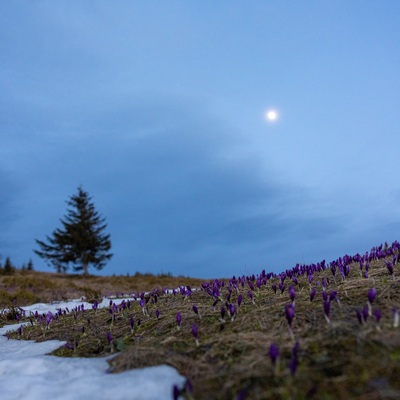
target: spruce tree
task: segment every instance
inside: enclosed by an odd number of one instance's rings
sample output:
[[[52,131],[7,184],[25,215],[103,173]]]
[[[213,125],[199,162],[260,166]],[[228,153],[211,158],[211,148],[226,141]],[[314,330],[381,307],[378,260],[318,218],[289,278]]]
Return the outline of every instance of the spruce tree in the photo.
[[[4,267],[3,270],[3,274],[6,275],[10,275],[14,273],[15,269],[15,267],[13,266],[9,257],[7,257],[5,261]]]
[[[29,261],[27,265],[27,270],[29,271],[33,271],[34,269],[33,263],[31,259],[29,259]]]
[[[36,243],[40,246],[40,250],[33,250],[38,255],[47,260],[48,264],[55,268],[58,272],[67,271],[71,263],[75,271],[83,271],[84,275],[88,275],[88,270],[90,264],[97,269],[101,270],[112,256],[109,252],[111,246],[110,235],[102,233],[107,226],[104,220],[95,209],[90,196],[79,186],[77,194],[70,197],[68,203],[67,215],[61,220],[62,228],[58,228],[53,232],[51,236],[46,236],[47,243],[36,239]]]

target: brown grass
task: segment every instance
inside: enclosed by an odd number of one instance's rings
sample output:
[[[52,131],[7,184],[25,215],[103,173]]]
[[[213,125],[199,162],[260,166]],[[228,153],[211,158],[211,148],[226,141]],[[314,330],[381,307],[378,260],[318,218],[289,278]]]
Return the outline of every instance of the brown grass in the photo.
[[[226,313],[225,322],[221,323],[220,307],[226,307],[228,292],[228,280],[221,290],[221,300],[213,308],[213,298],[203,290],[193,291],[190,296],[180,295],[149,294],[144,312],[136,301],[131,303],[130,308],[120,309],[112,315],[108,309],[67,314],[52,322],[49,330],[44,323],[25,328],[21,339],[47,340],[55,338],[67,341],[68,345],[55,352],[62,356],[94,356],[118,353],[109,363],[113,372],[165,363],[177,368],[179,372],[189,378],[193,385],[193,394],[186,393],[185,398],[204,399],[232,399],[236,397],[251,399],[400,399],[400,328],[393,328],[392,308],[400,306],[400,285],[398,266],[395,272],[396,280],[389,276],[383,261],[370,262],[370,278],[366,279],[360,277],[358,265],[353,264],[346,280],[328,270],[316,273],[312,286],[317,288],[317,294],[313,302],[309,301],[310,286],[305,276],[299,276],[296,286],[295,311],[291,335],[283,308],[290,302],[287,290],[291,282],[285,280],[286,288],[283,294],[273,292],[271,285],[278,282],[277,278],[272,279],[255,291],[255,305],[248,298],[249,285],[233,290],[229,303],[237,304],[238,295],[243,294],[243,302],[233,320]],[[373,310],[379,309],[383,315],[379,324],[370,316],[364,325],[358,322],[355,313],[366,305],[368,289],[376,287],[378,295],[373,305]],[[324,318],[321,281],[323,277],[330,280],[327,292],[337,291],[340,303],[332,300],[329,325]],[[292,347],[299,341],[299,367],[294,376],[287,366],[292,358]],[[277,368],[272,365],[268,349],[273,342],[280,348],[280,356]],[[197,346],[191,332],[192,322],[199,328],[199,346]],[[84,280],[78,277],[70,277],[71,281],[78,287]],[[182,315],[181,328],[177,329],[176,312]],[[135,322],[133,334],[128,322],[131,316]],[[150,285],[144,277],[142,290],[148,290]],[[170,287],[183,284],[182,280],[173,280]],[[192,305],[197,305],[201,318],[193,312]],[[113,339],[111,345],[107,340],[107,332],[111,332]],[[118,279],[108,278],[117,285]],[[161,313],[156,319],[156,310]],[[99,286],[91,286],[95,291]],[[19,337],[16,333],[9,336]]]
[[[9,293],[14,301],[20,306],[24,306],[38,302],[46,302],[67,300],[84,297],[88,301],[101,298],[103,296],[118,295],[120,296],[132,294],[140,291],[150,291],[156,288],[160,290],[164,287],[169,288],[175,288],[178,284],[183,285],[200,285],[202,280],[193,278],[183,277],[175,277],[167,275],[137,274],[130,276],[96,276],[92,275],[86,276],[75,274],[62,274],[32,271],[27,271],[17,270],[13,275],[7,276],[0,276],[0,291]]]

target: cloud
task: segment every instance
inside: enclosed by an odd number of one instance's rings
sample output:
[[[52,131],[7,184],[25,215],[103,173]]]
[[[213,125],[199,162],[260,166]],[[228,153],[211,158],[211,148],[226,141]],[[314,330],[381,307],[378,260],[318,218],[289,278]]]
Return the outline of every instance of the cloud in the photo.
[[[273,252],[284,243],[300,239],[328,237],[338,230],[337,223],[326,218],[306,217],[308,203],[314,201],[304,188],[286,184],[274,170],[266,169],[262,152],[251,150],[244,134],[231,127],[228,122],[219,120],[203,104],[173,99],[153,99],[147,97],[142,99],[125,98],[111,105],[101,101],[94,104],[90,111],[82,110],[72,118],[68,110],[50,118],[49,128],[40,133],[38,129],[40,125],[35,124],[23,151],[13,146],[14,156],[24,156],[18,164],[18,182],[24,186],[27,197],[20,206],[24,214],[15,225],[14,234],[29,221],[30,229],[24,234],[33,236],[28,248],[33,247],[34,238],[43,238],[57,227],[58,219],[65,214],[65,202],[80,184],[91,194],[98,209],[108,222],[115,256],[106,272],[110,273],[112,269],[133,272],[137,269],[156,272],[168,270],[175,273],[202,276],[218,271],[223,275],[228,274],[232,265],[261,265],[266,258],[277,259]],[[40,121],[45,119],[45,114],[37,116]]]

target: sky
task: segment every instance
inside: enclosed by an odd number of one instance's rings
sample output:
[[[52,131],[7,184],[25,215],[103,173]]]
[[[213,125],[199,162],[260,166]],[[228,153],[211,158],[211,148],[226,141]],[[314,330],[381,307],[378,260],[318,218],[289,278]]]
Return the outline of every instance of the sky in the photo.
[[[106,358],[66,358],[47,355],[66,343],[56,340],[52,340],[39,343],[32,341],[8,340],[4,335],[7,331],[19,329],[20,325],[8,325],[0,329],[0,382],[2,390],[2,399],[6,400],[19,399],[40,399],[73,400],[80,398],[98,400],[107,400],[111,398],[116,400],[131,399],[156,400],[171,400],[174,385],[182,389],[186,380],[177,370],[167,365],[131,370],[116,374],[108,374],[109,365]],[[32,312],[56,312],[56,308],[74,308],[83,304],[90,309],[92,304],[79,302],[75,300],[51,305],[40,304],[24,307],[27,313]]]
[[[107,223],[114,256],[100,274],[166,273],[204,278],[226,277],[267,271],[280,272],[300,263],[328,262],[344,255],[362,253],[379,244],[400,239],[400,181],[397,176],[400,144],[400,4],[397,0],[275,1],[145,1],[53,1],[27,2],[18,0],[0,3],[0,254],[19,266],[31,259],[36,270],[50,270],[45,261],[34,255],[35,239],[43,240],[58,227],[67,210],[66,202],[82,185]],[[272,122],[265,118],[266,110],[275,109],[279,117]]]

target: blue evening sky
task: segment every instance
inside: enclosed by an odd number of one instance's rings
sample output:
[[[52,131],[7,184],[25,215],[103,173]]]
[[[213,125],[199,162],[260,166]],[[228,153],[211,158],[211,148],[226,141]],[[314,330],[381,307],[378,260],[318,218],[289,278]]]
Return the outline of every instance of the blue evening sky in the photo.
[[[37,270],[50,270],[33,252],[36,238],[42,240],[60,226],[59,219],[65,215],[69,197],[76,193],[79,185],[89,192],[98,211],[106,218],[113,245],[114,256],[102,274],[167,273],[207,278],[257,273],[263,270],[279,272],[300,263],[328,262],[346,254],[363,253],[375,245],[400,239],[400,2],[396,0],[275,1],[185,1],[26,1],[14,0],[0,3],[0,254],[19,265],[32,259]],[[263,115],[271,107],[279,112],[278,120],[268,122]]]

